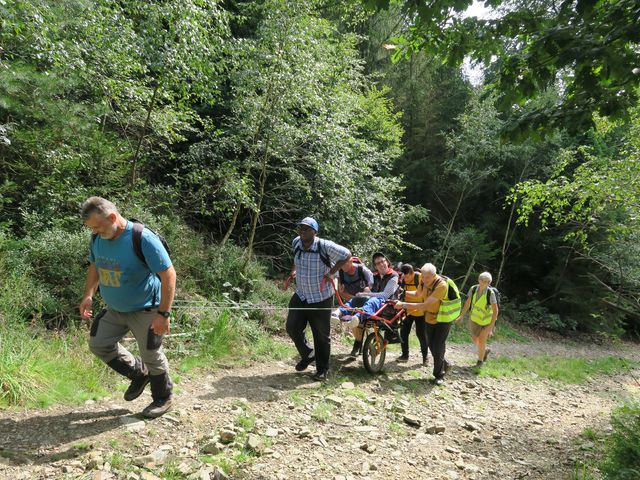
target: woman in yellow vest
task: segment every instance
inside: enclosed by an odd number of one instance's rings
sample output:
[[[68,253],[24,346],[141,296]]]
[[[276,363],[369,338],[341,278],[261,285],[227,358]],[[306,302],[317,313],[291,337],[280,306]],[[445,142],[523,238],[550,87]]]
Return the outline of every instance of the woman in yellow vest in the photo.
[[[461,303],[459,293],[455,284],[451,279],[437,274],[436,268],[432,263],[427,263],[421,267],[421,277],[420,288],[415,292],[407,292],[406,299],[412,302],[396,302],[395,309],[405,308],[411,310],[416,310],[425,313],[425,325],[429,349],[433,355],[434,361],[433,375],[435,385],[443,385],[445,374],[451,366],[445,358],[446,350],[446,341],[453,321],[459,316]]]
[[[493,289],[489,286],[492,280],[492,275],[488,272],[482,272],[478,278],[478,285],[472,286],[468,293],[468,297],[464,305],[460,316],[456,319],[456,323],[460,323],[467,312],[471,309],[470,320],[469,325],[473,342],[477,347],[478,359],[476,365],[478,367],[482,366],[491,350],[487,347],[487,338],[492,335],[499,310],[496,295]]]

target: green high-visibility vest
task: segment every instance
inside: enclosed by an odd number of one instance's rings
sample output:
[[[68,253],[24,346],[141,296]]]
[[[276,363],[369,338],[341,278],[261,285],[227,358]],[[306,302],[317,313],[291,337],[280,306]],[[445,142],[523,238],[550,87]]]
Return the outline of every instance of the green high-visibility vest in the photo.
[[[478,286],[475,286],[472,291],[471,304],[472,302],[470,317],[471,321],[481,326],[485,326],[490,324],[492,319],[493,311],[490,305],[487,304],[487,297],[488,299],[487,291],[482,292],[482,296],[478,294]]]
[[[442,276],[442,278],[446,280],[447,286],[447,294],[440,306],[436,319],[437,323],[449,323],[456,319],[459,315],[461,310],[461,300],[458,288],[453,280],[447,277]]]

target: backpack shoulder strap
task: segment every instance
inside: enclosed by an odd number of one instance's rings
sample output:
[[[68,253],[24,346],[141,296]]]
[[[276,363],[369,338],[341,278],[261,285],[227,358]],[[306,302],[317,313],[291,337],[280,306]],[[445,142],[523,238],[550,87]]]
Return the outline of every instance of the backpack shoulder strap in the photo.
[[[294,240],[293,245],[293,254],[294,258],[301,253],[301,240],[298,238]]]
[[[489,286],[488,286],[486,294],[486,308],[491,308],[491,294],[493,291],[496,297],[496,302],[497,300],[497,295],[495,292],[493,287]]]
[[[136,255],[142,262],[146,264],[146,261],[142,249],[142,233],[145,227],[143,223],[133,221],[133,229],[132,236],[133,250]]]
[[[471,300],[471,308],[473,305],[474,299],[477,289],[478,285],[473,285],[471,288],[471,292],[470,296]]]
[[[322,262],[329,268],[333,268],[332,267],[330,259],[326,253],[326,248],[323,249],[323,245],[324,243],[323,239],[319,238],[318,241],[318,253]]]

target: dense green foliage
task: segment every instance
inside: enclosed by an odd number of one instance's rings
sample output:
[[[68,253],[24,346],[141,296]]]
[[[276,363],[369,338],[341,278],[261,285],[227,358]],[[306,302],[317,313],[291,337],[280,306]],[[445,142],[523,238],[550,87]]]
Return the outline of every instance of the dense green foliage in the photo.
[[[640,196],[637,78],[629,73],[636,50],[629,46],[637,31],[630,2],[579,2],[576,11],[563,4],[554,18],[547,13],[550,2],[508,3],[498,20],[451,19],[446,12],[463,10],[470,2],[436,2],[430,10],[423,2],[368,2],[392,7],[378,12],[366,10],[362,1],[264,0],[258,2],[81,0],[0,2],[0,275],[0,320],[30,327],[29,336],[78,323],[76,307],[84,280],[88,234],[81,229],[77,209],[84,198],[96,194],[113,199],[126,216],[142,219],[169,239],[179,277],[176,328],[195,332],[194,341],[176,349],[175,356],[190,355],[205,363],[223,353],[209,346],[261,341],[250,327],[281,328],[281,311],[254,309],[245,318],[207,313],[210,303],[225,299],[281,307],[285,297],[265,276],[278,277],[291,266],[290,246],[296,221],[307,214],[319,218],[321,235],[346,245],[366,260],[374,250],[388,251],[392,259],[416,263],[433,262],[466,292],[481,271],[490,270],[503,295],[503,314],[515,322],[566,333],[577,330],[619,335],[639,333],[638,200]],[[559,127],[569,111],[570,128],[511,142],[503,134],[552,115]],[[485,85],[473,86],[455,65],[467,54],[490,63]],[[392,48],[403,37],[414,54],[404,59]],[[609,25],[615,38],[605,45],[602,31]],[[419,28],[407,31],[407,14],[413,15]],[[438,32],[434,42],[425,42],[427,32]]]
[[[640,41],[640,11],[635,0],[572,1],[538,0],[532,1],[510,0],[488,0],[482,3],[492,11],[486,19],[462,15],[474,2],[470,0],[440,0],[429,2],[418,0],[363,0],[364,4],[381,8],[396,8],[405,18],[405,27],[394,40],[402,47],[397,54],[425,51],[451,65],[460,65],[467,55],[473,61],[490,67],[491,73],[489,83],[499,95],[498,102],[502,109],[517,118],[504,129],[512,132],[527,129],[546,130],[550,127],[565,127],[577,134],[593,126],[593,114],[620,118],[637,103],[640,80],[638,45]],[[529,101],[558,84],[563,86],[564,94],[556,103],[529,107]]]

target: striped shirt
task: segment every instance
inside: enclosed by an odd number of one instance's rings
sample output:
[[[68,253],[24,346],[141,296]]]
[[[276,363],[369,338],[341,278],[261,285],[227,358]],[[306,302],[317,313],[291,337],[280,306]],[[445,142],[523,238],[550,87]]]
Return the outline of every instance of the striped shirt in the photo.
[[[334,289],[329,282],[325,282],[324,288],[320,289],[324,275],[331,269],[321,259],[318,248],[319,242],[322,242],[321,250],[324,256],[328,257],[332,265],[347,259],[351,256],[351,252],[346,248],[331,241],[320,238],[316,236],[313,243],[309,249],[305,249],[299,237],[297,237],[293,240],[292,245],[294,252],[294,262],[296,273],[296,293],[300,299],[309,303],[317,303],[331,297],[334,293]],[[299,252],[296,252],[296,245],[300,246]]]

